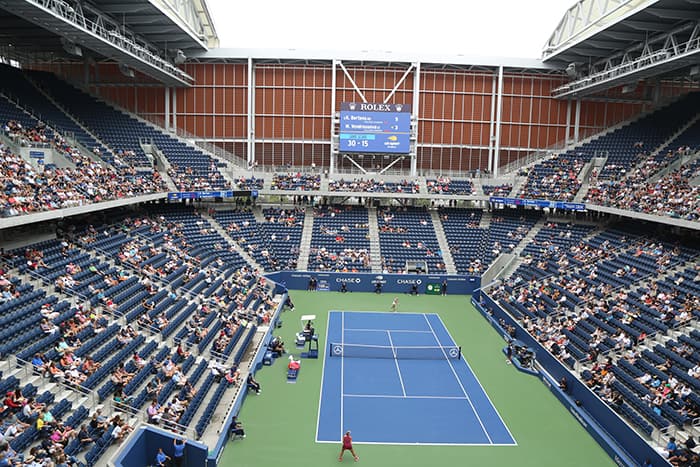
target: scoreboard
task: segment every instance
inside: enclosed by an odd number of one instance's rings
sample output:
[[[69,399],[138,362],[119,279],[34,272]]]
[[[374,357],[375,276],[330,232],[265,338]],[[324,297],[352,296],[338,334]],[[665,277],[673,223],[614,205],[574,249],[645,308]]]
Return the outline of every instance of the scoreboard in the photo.
[[[384,153],[409,154],[410,148],[411,106],[406,104],[360,103],[341,103],[340,118],[339,152],[366,153]]]

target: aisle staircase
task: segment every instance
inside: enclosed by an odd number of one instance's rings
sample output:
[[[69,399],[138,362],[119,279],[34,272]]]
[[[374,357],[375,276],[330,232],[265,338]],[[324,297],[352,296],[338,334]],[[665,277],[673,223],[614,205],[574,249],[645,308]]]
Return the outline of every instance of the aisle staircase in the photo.
[[[297,270],[302,271],[306,271],[308,268],[311,240],[312,238],[314,218],[314,212],[312,207],[307,206],[305,209],[305,215],[299,251],[299,256],[297,264]]]
[[[439,214],[437,210],[430,210],[434,230],[442,255],[442,259],[445,266],[445,270],[447,274],[457,274],[457,270],[454,262],[446,236],[443,227],[442,222],[439,217]]]
[[[368,210],[368,222],[369,232],[370,250],[369,248],[371,263],[371,271],[374,273],[382,273],[382,258],[379,237],[379,230],[377,216],[377,211],[376,207],[370,207]]]

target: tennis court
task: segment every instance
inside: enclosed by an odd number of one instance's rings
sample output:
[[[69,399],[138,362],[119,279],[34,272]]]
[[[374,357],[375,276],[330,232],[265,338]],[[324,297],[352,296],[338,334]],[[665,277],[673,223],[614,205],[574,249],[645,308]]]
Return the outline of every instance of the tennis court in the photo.
[[[352,430],[354,442],[362,444],[490,445],[516,445],[515,441],[470,367],[467,360],[437,314],[329,311],[326,346],[316,438],[317,442],[338,443],[346,430]]]

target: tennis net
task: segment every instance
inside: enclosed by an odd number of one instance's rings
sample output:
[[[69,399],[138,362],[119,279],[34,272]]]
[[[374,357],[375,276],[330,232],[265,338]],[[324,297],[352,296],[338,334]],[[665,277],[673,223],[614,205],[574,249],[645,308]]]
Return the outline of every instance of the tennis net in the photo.
[[[443,359],[448,360],[454,359],[455,360],[461,359],[461,347],[457,346],[392,346],[368,345],[341,343],[330,343],[329,348],[329,356],[334,357],[363,358],[379,359],[377,358],[396,359],[437,360]]]

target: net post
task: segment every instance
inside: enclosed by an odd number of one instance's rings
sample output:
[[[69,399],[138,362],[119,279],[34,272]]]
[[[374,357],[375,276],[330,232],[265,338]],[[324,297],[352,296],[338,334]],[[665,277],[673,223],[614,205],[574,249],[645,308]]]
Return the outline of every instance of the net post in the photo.
[[[329,342],[329,352],[328,356],[331,357],[332,357],[332,346],[333,346],[332,342]]]
[[[458,360],[461,360],[462,358],[462,350],[461,346],[458,346]]]

